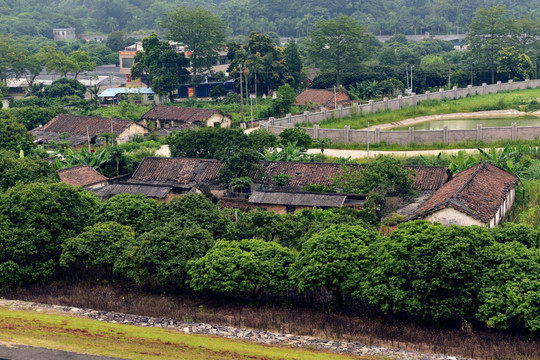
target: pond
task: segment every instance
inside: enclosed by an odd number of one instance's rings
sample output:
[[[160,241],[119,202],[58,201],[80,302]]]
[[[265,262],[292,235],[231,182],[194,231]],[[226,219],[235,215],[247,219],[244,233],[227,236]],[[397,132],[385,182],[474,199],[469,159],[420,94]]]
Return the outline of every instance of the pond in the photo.
[[[540,126],[540,117],[532,116],[522,116],[524,117],[504,118],[478,118],[456,119],[444,119],[428,121],[390,129],[388,130],[408,130],[410,126],[417,130],[442,130],[444,125],[448,126],[448,130],[453,130],[476,129],[478,124],[482,124],[483,127],[508,127],[515,122],[519,126]]]

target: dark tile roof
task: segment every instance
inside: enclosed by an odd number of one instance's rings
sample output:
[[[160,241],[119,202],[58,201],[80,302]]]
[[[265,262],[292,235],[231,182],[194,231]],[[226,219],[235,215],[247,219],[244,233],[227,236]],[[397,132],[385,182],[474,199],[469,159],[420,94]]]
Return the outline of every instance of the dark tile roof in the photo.
[[[59,134],[65,132],[69,133],[71,136],[80,137],[87,137],[87,129],[89,137],[93,137],[101,133],[111,133],[111,120],[113,132],[118,135],[136,122],[130,121],[132,120],[106,118],[65,114],[59,114],[46,124],[31,131],[37,138],[40,133],[55,133]]]
[[[62,169],[58,171],[61,181],[68,184],[75,186],[87,186],[103,182],[109,179],[103,175],[93,168],[86,165],[82,164],[76,166]]]
[[[170,158],[146,157],[142,161],[130,180],[130,182],[145,182],[157,184],[169,184],[173,185],[182,184],[190,184],[188,185],[218,183],[219,172],[223,164],[217,160],[182,158]]]
[[[148,157],[143,160],[133,175],[130,181],[137,182],[148,182],[156,184],[217,184],[222,163],[216,160],[181,158],[160,158]],[[260,161],[262,171],[249,174],[255,182],[267,185],[276,185],[272,180],[273,175],[282,174],[287,174],[291,176],[292,180],[289,186],[296,187],[301,187],[309,184],[332,185],[331,177],[342,174],[342,165],[335,163],[282,162]],[[431,190],[438,189],[448,178],[449,174],[445,167],[419,166],[409,166],[405,168],[416,171],[415,186],[420,190]],[[349,166],[361,169],[362,165],[348,164]]]
[[[216,113],[220,113],[218,109],[198,108],[181,107],[173,106],[163,106],[155,106],[143,115],[140,119],[155,120],[163,120],[185,122],[190,123],[201,122],[209,118]]]
[[[415,175],[415,187],[419,190],[425,191],[430,190],[436,190],[440,188],[451,178],[451,174],[448,168],[439,166],[420,166],[408,165],[402,167],[406,169],[414,171]]]
[[[482,163],[454,175],[452,179],[443,186],[428,200],[420,207],[413,218],[421,218],[426,215],[447,207],[451,207],[485,223],[489,223],[499,209],[511,189],[515,188],[518,180],[516,176],[488,163]]]
[[[98,196],[103,199],[107,199],[112,196],[124,193],[135,194],[142,194],[146,196],[154,198],[161,199],[165,198],[171,191],[173,187],[161,186],[146,185],[128,184],[112,184],[94,191]]]
[[[331,194],[298,193],[282,192],[259,192],[255,191],[249,198],[249,203],[259,204],[278,205],[306,206],[313,207],[341,207],[344,203],[347,195]]]
[[[260,164],[263,172],[250,174],[255,182],[270,185],[276,185],[272,180],[273,175],[284,174],[290,175],[292,179],[289,186],[304,186],[309,184],[332,185],[331,177],[342,174],[342,165],[335,163],[320,163],[298,162],[279,162],[263,161]],[[360,169],[361,165],[347,165]]]

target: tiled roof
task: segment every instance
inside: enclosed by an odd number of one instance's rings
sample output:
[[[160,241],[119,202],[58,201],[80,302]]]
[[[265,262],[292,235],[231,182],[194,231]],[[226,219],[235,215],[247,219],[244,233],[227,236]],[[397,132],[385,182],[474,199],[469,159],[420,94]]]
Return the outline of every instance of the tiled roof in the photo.
[[[482,163],[457,174],[443,186],[428,200],[419,208],[414,218],[420,218],[426,215],[447,207],[451,207],[485,223],[489,223],[499,209],[506,197],[509,191],[515,187],[518,180],[516,176],[488,163]]]
[[[219,172],[223,164],[217,160],[202,159],[182,158],[171,158],[145,157],[129,181],[134,182],[147,182],[157,184],[195,184],[218,183]]]
[[[58,171],[61,181],[68,184],[75,186],[87,186],[91,185],[108,180],[108,178],[101,174],[93,168],[84,164],[62,169]]]
[[[341,207],[344,203],[347,195],[331,194],[296,193],[282,192],[261,192],[255,191],[249,198],[249,203],[276,205],[285,205],[317,207]]]
[[[402,167],[406,169],[414,171],[415,175],[415,183],[414,185],[416,189],[424,191],[429,190],[437,190],[443,186],[451,177],[450,171],[446,167],[436,166],[422,166],[408,165]]]
[[[270,185],[276,185],[272,180],[273,176],[280,174],[286,174],[291,176],[291,181],[288,186],[304,186],[309,184],[328,185],[332,185],[331,177],[342,174],[342,165],[335,163],[319,163],[297,162],[280,162],[262,161],[260,164],[262,168],[262,172],[258,174],[251,174],[255,182]],[[361,165],[347,165],[360,169]]]
[[[216,113],[219,113],[219,110],[215,109],[182,107],[172,106],[155,106],[143,115],[140,119],[155,120],[168,120],[193,123],[193,122],[206,120]]]
[[[88,136],[93,137],[101,133],[111,133],[111,120],[114,134],[120,135],[125,129],[136,123],[130,120],[105,118],[86,116],[81,116],[66,114],[59,114],[46,124],[31,131],[37,137],[41,132],[52,133],[61,133],[66,132],[73,136],[79,136],[84,137]]]
[[[332,108],[334,107],[334,91],[327,90],[321,89],[310,89],[306,89],[296,97],[296,105],[303,105],[306,103],[311,103],[321,105],[326,105]],[[336,95],[337,105],[350,105],[350,97],[345,93],[341,91],[337,91]]]
[[[137,182],[147,182],[157,184],[217,184],[222,163],[216,160],[183,158],[167,158],[147,157],[141,163],[130,181]],[[255,182],[267,185],[276,185],[272,180],[273,175],[282,174],[289,174],[292,179],[289,186],[296,187],[301,187],[309,184],[332,185],[331,177],[342,174],[342,165],[335,163],[282,162],[260,161],[262,171],[249,174]],[[448,178],[449,174],[445,167],[419,166],[409,166],[404,168],[413,169],[416,174],[415,187],[420,190],[437,190]],[[344,165],[362,169],[361,165],[350,164]]]

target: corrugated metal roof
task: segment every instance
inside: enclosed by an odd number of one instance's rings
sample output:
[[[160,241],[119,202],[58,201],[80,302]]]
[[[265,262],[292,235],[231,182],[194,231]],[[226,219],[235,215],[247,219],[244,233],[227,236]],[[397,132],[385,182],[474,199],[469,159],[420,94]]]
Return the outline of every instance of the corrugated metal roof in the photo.
[[[305,206],[322,207],[341,207],[344,203],[347,195],[332,195],[324,194],[302,193],[274,192],[259,192],[255,191],[249,198],[249,202],[257,204],[280,205]]]
[[[142,194],[149,197],[161,199],[167,196],[172,189],[172,187],[164,186],[139,185],[123,184],[112,184],[99,189],[100,190],[95,191],[97,195],[101,198],[108,198],[112,196],[124,193],[135,194]]]
[[[105,89],[102,93],[97,96],[102,97],[114,97],[118,95],[119,94],[148,94],[146,95],[154,94],[153,90],[150,88],[107,88],[109,89]]]

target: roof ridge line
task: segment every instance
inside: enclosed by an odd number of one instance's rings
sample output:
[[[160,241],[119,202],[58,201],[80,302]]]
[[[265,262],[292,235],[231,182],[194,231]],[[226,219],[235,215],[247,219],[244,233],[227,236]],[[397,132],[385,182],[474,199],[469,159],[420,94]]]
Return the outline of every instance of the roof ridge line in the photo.
[[[457,200],[457,196],[471,183],[478,174],[481,171],[486,168],[486,162],[482,162],[484,163],[479,164],[478,168],[474,171],[466,182],[452,195],[451,199],[456,198]]]

